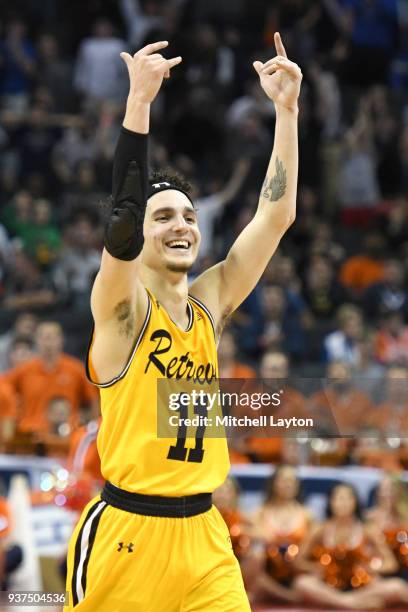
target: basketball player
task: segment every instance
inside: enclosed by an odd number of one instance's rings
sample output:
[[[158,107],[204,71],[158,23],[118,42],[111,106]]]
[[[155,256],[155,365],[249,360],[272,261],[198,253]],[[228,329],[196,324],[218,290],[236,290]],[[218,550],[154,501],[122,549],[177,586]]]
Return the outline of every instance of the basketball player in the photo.
[[[106,229],[101,265],[93,288],[91,304],[95,325],[87,363],[89,378],[100,387],[102,418],[98,439],[102,473],[106,481],[103,491],[86,506],[69,546],[67,585],[71,608],[83,612],[194,612],[204,611],[242,612],[250,610],[239,567],[231,546],[228,529],[211,501],[211,492],[225,480],[229,467],[226,439],[162,439],[157,436],[156,384],[159,377],[209,381],[217,376],[216,344],[226,318],[237,308],[255,286],[288,227],[294,221],[298,163],[297,140],[297,104],[302,76],[299,66],[288,60],[279,33],[275,35],[277,56],[265,63],[253,62],[262,87],[277,109],[274,147],[255,216],[234,243],[226,259],[199,276],[189,288],[186,275],[196,259],[201,239],[194,208],[185,184],[172,176],[147,182],[147,149],[150,107],[165,79],[182,58],[164,59],[160,52],[169,44],[164,41],[148,45],[132,56],[122,53],[129,72],[130,88],[124,122],[115,154],[113,176],[113,207]]]

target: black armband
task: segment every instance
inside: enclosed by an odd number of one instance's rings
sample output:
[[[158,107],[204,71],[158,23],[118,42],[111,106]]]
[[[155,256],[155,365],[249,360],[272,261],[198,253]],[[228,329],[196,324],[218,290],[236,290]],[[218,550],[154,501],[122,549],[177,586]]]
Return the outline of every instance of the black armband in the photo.
[[[111,213],[105,228],[104,245],[107,251],[115,258],[128,261],[135,259],[141,252],[143,245],[143,225],[147,200],[148,166],[147,148],[148,144],[148,135],[129,131],[125,128],[122,128],[117,145],[114,158],[113,177],[113,203]]]

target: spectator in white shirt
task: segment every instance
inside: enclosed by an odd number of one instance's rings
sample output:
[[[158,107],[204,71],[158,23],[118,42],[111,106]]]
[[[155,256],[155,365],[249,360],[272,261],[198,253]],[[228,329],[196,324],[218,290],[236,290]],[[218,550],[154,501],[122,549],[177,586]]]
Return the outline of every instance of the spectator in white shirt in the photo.
[[[344,304],[337,310],[338,329],[327,335],[324,339],[323,345],[324,353],[324,362],[329,363],[335,361],[341,361],[349,365],[358,365],[360,361],[360,349],[359,342],[361,339],[364,331],[361,311],[353,305],[349,304]]]
[[[238,194],[249,171],[250,165],[249,160],[243,158],[238,160],[229,179],[223,188],[218,192],[205,197],[198,197],[196,200],[197,216],[201,234],[201,242],[199,259],[202,259],[211,253],[214,224],[216,219],[221,213],[224,207]]]
[[[131,46],[136,49],[145,43],[148,35],[153,29],[160,28],[164,24],[163,16],[160,14],[161,4],[156,2],[147,2],[142,9],[140,0],[119,0],[119,8],[126,25],[128,36],[128,41]]]
[[[78,91],[85,96],[85,102],[89,104],[99,100],[124,100],[126,96],[127,79],[126,68],[120,57],[120,53],[127,48],[125,41],[115,36],[113,25],[107,19],[101,19],[95,22],[91,36],[83,40],[79,49],[75,69],[74,83]]]

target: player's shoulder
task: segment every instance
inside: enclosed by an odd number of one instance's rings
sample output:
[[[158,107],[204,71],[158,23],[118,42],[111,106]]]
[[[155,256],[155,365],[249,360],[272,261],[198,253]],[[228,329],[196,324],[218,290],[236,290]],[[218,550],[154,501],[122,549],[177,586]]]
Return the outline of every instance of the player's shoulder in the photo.
[[[191,303],[196,310],[203,311],[209,314],[211,314],[210,310],[206,303],[202,300],[201,296],[197,295],[194,291],[192,293],[190,289],[189,288],[188,298]]]
[[[222,289],[225,267],[225,262],[221,261],[206,270],[194,279],[190,285],[189,294],[194,297],[202,303],[210,313],[213,321],[217,339],[219,338],[226,321],[233,311],[233,306],[225,302],[225,297],[222,293]]]
[[[192,304],[195,311],[195,321],[199,323],[201,321],[205,321],[209,322],[214,332],[214,335],[216,335],[216,325],[214,317],[212,312],[205,302],[196,295],[189,292],[189,300]]]

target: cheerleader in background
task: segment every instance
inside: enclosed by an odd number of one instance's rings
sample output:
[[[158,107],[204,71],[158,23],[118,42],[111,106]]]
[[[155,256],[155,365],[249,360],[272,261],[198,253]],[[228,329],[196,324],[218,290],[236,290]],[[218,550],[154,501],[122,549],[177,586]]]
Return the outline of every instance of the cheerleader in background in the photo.
[[[389,474],[385,474],[376,490],[375,506],[367,511],[366,515],[367,521],[383,533],[398,562],[398,566],[397,575],[408,581],[408,488],[406,484],[395,475]]]
[[[348,484],[339,484],[332,489],[328,501],[327,520],[315,528],[303,543],[297,561],[297,567],[307,573],[296,578],[294,586],[299,596],[308,603],[333,607],[357,610],[375,609],[394,604],[408,604],[408,585],[399,578],[385,578],[381,574],[391,574],[397,570],[398,564],[383,535],[374,527],[365,525],[360,518],[360,513],[357,495],[352,486]]]
[[[292,589],[292,583],[297,571],[295,561],[298,554],[300,545],[311,526],[312,520],[308,510],[299,500],[300,484],[293,466],[282,465],[277,468],[267,484],[265,501],[254,517],[254,542],[250,554],[252,574],[255,578],[252,584],[252,601],[258,603],[269,603],[276,600],[288,602],[299,602],[298,594]]]
[[[235,478],[229,476],[222,485],[213,492],[213,502],[221,514],[229,530],[232,547],[237,558],[241,562],[247,553],[250,545],[250,522],[238,508],[240,490],[238,482]]]

